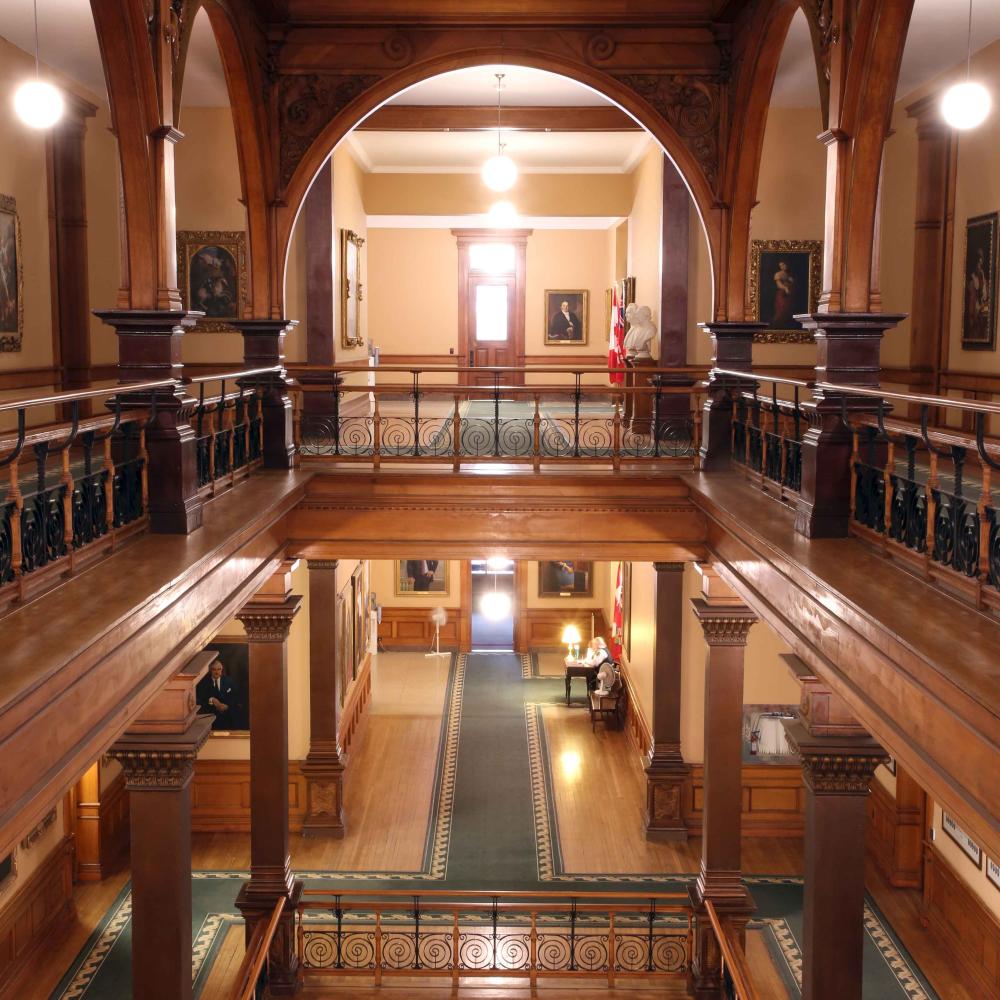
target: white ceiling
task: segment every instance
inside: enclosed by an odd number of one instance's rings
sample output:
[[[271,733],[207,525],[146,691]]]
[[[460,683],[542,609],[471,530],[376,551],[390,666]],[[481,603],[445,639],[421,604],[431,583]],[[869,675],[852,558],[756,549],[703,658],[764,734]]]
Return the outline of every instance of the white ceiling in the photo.
[[[497,132],[492,129],[475,132],[410,132],[356,131],[349,136],[349,145],[363,167],[372,172],[417,173],[459,173],[478,172],[487,158],[497,152]],[[627,173],[637,164],[653,139],[644,131],[605,133],[581,132],[533,132],[504,130],[503,137],[505,150],[517,163],[520,170],[527,173]]]
[[[903,98],[921,84],[963,61],[966,55],[968,4],[963,0],[915,0],[897,90],[897,98]],[[773,90],[772,105],[785,107],[818,107],[819,93],[809,30],[804,14],[799,9],[794,16],[781,57]],[[973,50],[978,51],[1000,38],[1000,0],[973,0]]]

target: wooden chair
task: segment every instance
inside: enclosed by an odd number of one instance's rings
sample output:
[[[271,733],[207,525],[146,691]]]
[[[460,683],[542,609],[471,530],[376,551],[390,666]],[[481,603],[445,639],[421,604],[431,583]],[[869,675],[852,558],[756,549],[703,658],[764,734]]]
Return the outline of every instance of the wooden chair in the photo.
[[[614,720],[616,728],[622,728],[622,717],[625,704],[625,689],[620,675],[616,669],[615,681],[608,692],[602,695],[597,690],[589,691],[590,711],[592,726],[592,731],[596,732],[596,723],[599,719],[607,724],[609,720]]]

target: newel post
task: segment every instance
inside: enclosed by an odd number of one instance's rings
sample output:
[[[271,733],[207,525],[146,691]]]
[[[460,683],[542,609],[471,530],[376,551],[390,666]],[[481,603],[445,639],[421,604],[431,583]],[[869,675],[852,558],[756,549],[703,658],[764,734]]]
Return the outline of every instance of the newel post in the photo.
[[[795,529],[808,537],[843,537],[847,535],[851,506],[851,476],[852,430],[843,420],[854,414],[878,412],[878,396],[860,396],[817,387],[813,392],[815,421],[802,438],[802,485],[796,511]],[[885,331],[894,327],[904,318],[903,314],[871,313],[819,313],[795,316],[805,329],[813,331],[817,350],[815,373],[816,382],[878,389],[880,373],[880,346]]]
[[[284,340],[286,335],[299,321],[280,319],[240,319],[232,323],[242,333],[244,344],[244,364],[251,369],[278,367],[276,372],[251,377],[246,384],[252,387],[259,386],[263,391],[261,406],[263,429],[263,464],[265,468],[291,469],[294,462],[293,410],[288,391],[291,382],[284,366],[285,358]]]
[[[702,438],[700,452],[702,470],[711,471],[727,468],[731,457],[732,425],[734,410],[734,394],[753,388],[756,384],[752,376],[752,348],[754,337],[766,328],[766,324],[751,322],[713,322],[698,324],[711,336],[713,349],[712,364],[708,385],[708,395],[704,408],[702,426]],[[747,372],[747,378],[719,374],[718,369]]]

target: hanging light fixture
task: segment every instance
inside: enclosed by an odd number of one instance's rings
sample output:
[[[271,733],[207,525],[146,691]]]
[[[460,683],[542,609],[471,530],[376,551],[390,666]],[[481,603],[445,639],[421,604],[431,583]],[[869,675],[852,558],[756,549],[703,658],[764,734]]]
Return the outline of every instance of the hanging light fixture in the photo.
[[[967,45],[967,69],[966,80],[950,87],[944,94],[941,105],[943,116],[948,125],[959,130],[967,130],[980,126],[991,110],[991,99],[989,91],[980,83],[971,80],[972,28],[972,6],[973,0],[969,0],[968,38]]]
[[[512,159],[504,153],[505,146],[502,142],[501,115],[501,90],[505,73],[495,74],[497,81],[497,154],[489,158],[482,168],[482,178],[487,187],[497,192],[504,192],[510,189],[517,180],[518,172],[516,165]]]
[[[488,218],[491,225],[495,228],[511,228],[516,224],[518,217],[516,208],[509,200],[500,200],[493,204],[488,211]]]
[[[22,84],[15,93],[14,100],[15,110],[24,123],[35,129],[45,129],[54,125],[62,116],[64,108],[64,99],[60,90],[40,77],[39,42],[37,0],[33,0],[34,16],[35,62],[35,78]]]

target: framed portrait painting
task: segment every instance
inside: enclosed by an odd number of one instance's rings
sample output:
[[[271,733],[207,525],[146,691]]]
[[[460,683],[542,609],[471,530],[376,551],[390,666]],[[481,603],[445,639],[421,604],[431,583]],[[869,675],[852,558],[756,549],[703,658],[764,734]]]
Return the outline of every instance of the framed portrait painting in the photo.
[[[397,560],[395,566],[395,596],[401,596],[413,593],[431,593],[444,594],[448,593],[448,560]]]
[[[336,606],[336,668],[339,681],[339,697],[341,708],[344,704],[347,688],[353,677],[354,651],[353,587],[348,583],[337,597]]]
[[[751,244],[749,292],[751,319],[767,324],[767,329],[756,335],[755,340],[770,343],[811,343],[814,337],[794,317],[800,314],[814,312],[821,293],[823,241],[787,240],[753,240]]]
[[[233,322],[244,315],[248,286],[245,233],[233,231],[182,231],[177,232],[178,262],[178,276],[183,301],[186,308],[203,312],[204,316],[194,328],[202,332],[234,332]]]
[[[544,290],[544,316],[545,344],[557,346],[586,345],[588,341],[589,317],[589,292],[585,290]]]
[[[360,330],[360,304],[363,300],[362,265],[362,252],[366,240],[350,230],[341,229],[341,265],[340,269],[341,287],[341,347],[361,346],[363,341]]]
[[[14,198],[0,194],[0,352],[17,352],[21,350],[24,320],[23,313],[23,285],[22,252],[20,222]]]
[[[250,729],[250,700],[249,645],[246,638],[218,636],[204,648],[218,653],[218,662],[222,664],[224,678],[228,681],[226,697],[232,699],[222,721],[223,726],[213,729],[213,735],[225,735],[230,732],[245,733]],[[199,697],[212,681],[209,674],[198,683]]]
[[[592,561],[567,560],[547,560],[538,562],[538,597],[593,597],[593,565]]]
[[[996,299],[998,212],[969,219],[966,224],[965,266],[962,299],[962,348],[969,350],[993,350],[996,346],[997,320]]]

